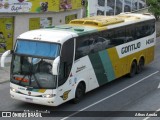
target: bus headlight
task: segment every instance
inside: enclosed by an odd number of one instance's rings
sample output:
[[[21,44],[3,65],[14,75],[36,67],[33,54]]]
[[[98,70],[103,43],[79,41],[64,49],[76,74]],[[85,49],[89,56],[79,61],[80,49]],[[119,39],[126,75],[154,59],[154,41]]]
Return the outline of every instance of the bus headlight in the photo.
[[[46,94],[42,95],[42,97],[47,98],[51,98],[57,95],[55,94]]]
[[[10,90],[13,92],[17,92],[15,88],[10,87]]]

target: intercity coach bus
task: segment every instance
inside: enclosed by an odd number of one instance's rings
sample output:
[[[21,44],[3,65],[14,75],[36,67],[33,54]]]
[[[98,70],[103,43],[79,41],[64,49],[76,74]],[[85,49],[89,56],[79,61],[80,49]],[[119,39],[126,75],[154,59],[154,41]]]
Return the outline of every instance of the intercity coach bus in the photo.
[[[122,13],[115,16],[98,16],[79,19],[72,20],[69,24],[55,26],[48,28],[35,30],[26,32],[20,35],[17,39],[13,50],[9,50],[4,53],[1,58],[1,67],[4,67],[5,63],[5,57],[12,53],[10,80],[10,93],[12,98],[23,101],[38,104],[50,106],[57,106],[70,100],[76,103],[80,101],[84,94],[90,91],[116,79],[127,74],[132,77],[137,73],[142,72],[144,65],[145,65],[153,61],[154,57],[154,52],[156,39],[155,34],[155,18],[149,14]]]

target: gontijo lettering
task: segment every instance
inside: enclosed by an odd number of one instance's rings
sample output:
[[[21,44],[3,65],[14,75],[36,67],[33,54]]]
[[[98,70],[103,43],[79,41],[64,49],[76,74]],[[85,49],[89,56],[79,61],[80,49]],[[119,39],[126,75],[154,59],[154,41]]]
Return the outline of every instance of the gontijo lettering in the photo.
[[[139,49],[141,46],[141,42],[140,42],[126,46],[121,49],[121,52],[122,54],[127,53],[134,50]]]

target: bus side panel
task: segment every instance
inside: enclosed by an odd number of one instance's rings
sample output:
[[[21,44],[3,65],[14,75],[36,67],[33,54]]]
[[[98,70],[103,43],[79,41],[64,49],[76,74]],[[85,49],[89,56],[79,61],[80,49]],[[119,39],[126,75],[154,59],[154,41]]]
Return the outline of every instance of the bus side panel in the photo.
[[[140,51],[127,56],[127,57],[124,58],[128,58],[128,62],[126,67],[127,69],[126,68],[126,73],[127,75],[130,71],[131,67],[133,61],[136,60],[138,66],[140,58],[143,56],[145,60],[146,56],[145,57],[146,53],[146,50],[147,49],[143,50]]]
[[[138,61],[137,62],[137,64],[138,64],[141,57],[144,57],[145,61],[145,64],[148,64],[153,61],[154,57],[154,48],[156,47],[152,46],[154,47],[150,47],[140,51],[132,54],[125,57],[121,58],[118,57],[117,52],[115,48],[112,48],[107,50],[109,54],[110,58],[111,59],[113,68],[116,78],[118,78],[124,75],[129,73],[130,72],[130,68],[133,61],[134,60]]]
[[[138,65],[141,58],[143,57],[145,61],[145,65],[146,65],[153,61],[154,59],[154,50],[155,46],[151,46],[153,47],[150,47],[140,51],[127,56],[128,57],[124,57],[129,59],[128,60],[126,68],[126,73],[127,75],[130,71],[132,62],[134,61],[132,60],[136,60],[137,61],[137,65]]]
[[[97,80],[100,86],[106,83],[111,81],[116,78],[115,74],[110,58],[108,53],[107,50],[102,50],[104,51],[101,51],[97,53],[89,55],[90,60],[92,64],[94,71],[96,75]]]
[[[151,47],[146,50],[146,57],[145,64],[148,64],[154,60],[154,56],[155,46]]]
[[[118,78],[126,74],[128,63],[128,57],[125,57],[120,59],[117,52],[116,48],[111,48],[107,50],[110,58],[112,62],[111,64],[112,64],[116,79],[117,78]]]
[[[76,83],[75,84],[83,80],[85,81],[86,85],[86,92],[87,92],[98,87],[99,87],[99,82],[98,84],[97,80],[94,70],[93,66],[88,56],[84,56],[86,57],[83,57],[75,61],[74,65],[73,63],[73,69],[72,67],[71,73],[72,73],[74,77],[74,81],[72,81]]]
[[[87,87],[86,92],[87,92],[113,80],[129,73],[130,71],[130,67],[132,63],[133,60],[136,60],[138,65],[138,62],[142,56],[144,57],[146,62],[144,63],[147,64],[154,60],[154,46],[153,46],[132,54],[122,58],[119,58],[116,48],[112,48],[98,52],[99,53],[90,54],[89,56],[83,57],[80,59],[74,65],[75,69],[74,72],[78,79],[83,79],[85,80],[87,84],[86,89]],[[81,71],[78,72],[78,75],[76,71],[78,71],[76,70],[82,67],[86,68],[85,69]],[[97,82],[95,82],[96,80]],[[97,84],[98,83],[98,86]]]

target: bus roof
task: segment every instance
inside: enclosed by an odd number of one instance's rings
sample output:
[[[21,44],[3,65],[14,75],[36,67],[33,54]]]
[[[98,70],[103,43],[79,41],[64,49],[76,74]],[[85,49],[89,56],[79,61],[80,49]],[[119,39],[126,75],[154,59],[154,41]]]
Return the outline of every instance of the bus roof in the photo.
[[[18,38],[19,39],[25,39],[43,41],[54,42],[62,44],[67,40],[71,38],[86,34],[91,33],[98,31],[105,30],[122,26],[130,24],[144,21],[148,20],[155,19],[153,15],[149,14],[145,14],[127,13],[121,13],[121,14],[114,16],[97,16],[79,19],[72,20],[69,24],[62,25],[51,27],[52,28],[41,29],[29,31],[20,35]]]

